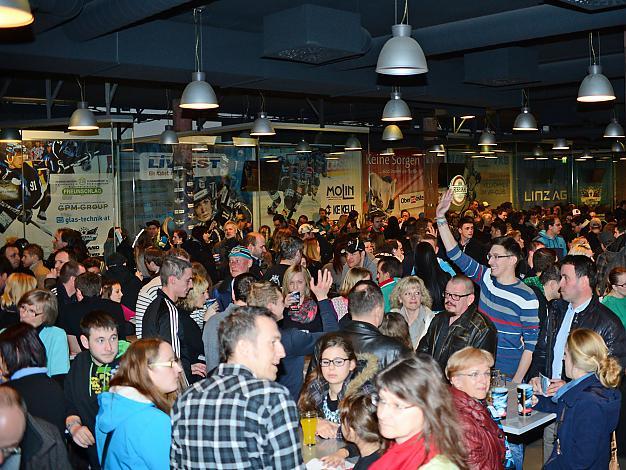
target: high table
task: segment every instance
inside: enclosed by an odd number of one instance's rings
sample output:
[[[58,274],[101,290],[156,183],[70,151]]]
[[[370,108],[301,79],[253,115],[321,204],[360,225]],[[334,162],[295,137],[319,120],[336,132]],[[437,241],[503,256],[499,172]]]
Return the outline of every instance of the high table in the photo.
[[[502,420],[503,431],[508,434],[520,435],[556,419],[556,413],[546,413],[537,411],[533,411],[530,416],[521,416],[518,414],[517,401],[517,384],[507,383],[506,386],[508,390],[507,416],[505,420]]]
[[[323,439],[318,436],[316,438],[316,445],[312,446],[308,446],[302,445],[302,455],[305,463],[314,458],[320,458],[331,454],[345,446],[345,442],[340,439]]]

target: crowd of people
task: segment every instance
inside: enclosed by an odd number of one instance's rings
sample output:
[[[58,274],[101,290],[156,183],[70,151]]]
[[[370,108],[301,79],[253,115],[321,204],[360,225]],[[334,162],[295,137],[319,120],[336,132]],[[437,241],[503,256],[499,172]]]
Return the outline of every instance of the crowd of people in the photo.
[[[621,382],[626,358],[626,200],[614,212],[598,215],[588,208],[570,205],[516,212],[509,202],[494,209],[474,200],[461,212],[450,211],[452,195],[449,190],[439,201],[434,220],[402,210],[399,218],[375,211],[362,218],[355,210],[332,223],[323,208],[312,220],[302,214],[296,222],[275,214],[272,227],[262,226],[255,232],[247,218],[165,234],[159,221],[149,221],[133,241],[124,228],[111,228],[102,257],[91,257],[78,231],[66,228],[56,231],[47,259],[43,247],[21,239],[8,240],[0,250],[0,469],[160,469],[171,468],[304,469],[299,417],[314,412],[317,439],[339,439],[339,449],[321,459],[326,468],[343,468],[348,459],[359,469],[522,469],[526,442],[504,433],[503,423],[490,398],[492,376],[533,386],[535,409],[556,414],[557,420],[544,428],[543,445],[545,469],[606,469],[617,451],[626,451],[626,421]]]

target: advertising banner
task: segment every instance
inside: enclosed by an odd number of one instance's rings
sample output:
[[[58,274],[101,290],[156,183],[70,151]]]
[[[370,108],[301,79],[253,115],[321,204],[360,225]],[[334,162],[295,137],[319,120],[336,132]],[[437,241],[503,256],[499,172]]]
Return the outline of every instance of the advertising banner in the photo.
[[[424,210],[424,161],[423,156],[413,155],[413,151],[407,151],[397,150],[395,155],[382,155],[373,153],[368,155],[369,180],[368,203],[368,208],[370,212],[377,209],[384,211],[389,215],[399,216],[401,210],[407,209],[414,217]]]
[[[468,187],[468,194],[472,196],[472,186],[475,193],[475,199],[479,201],[486,201],[494,207],[496,207],[503,203],[512,201],[511,164],[511,159],[510,155],[500,154],[497,159],[473,159],[473,172],[466,176]]]
[[[552,206],[569,202],[571,195],[568,190],[570,186],[569,177],[570,179],[569,168],[559,160],[539,161],[529,161],[521,160],[518,164],[517,175],[523,175],[523,177],[518,177],[517,182],[518,204],[522,209],[529,209],[535,206]]]
[[[26,238],[29,242],[41,245],[45,252],[50,252],[52,238],[57,229],[67,227],[81,231],[92,254],[101,254],[108,230],[114,223],[114,206],[112,164],[110,145],[102,143],[70,140],[58,141],[27,141],[15,144],[0,144],[0,232],[5,237]]]
[[[261,224],[272,226],[272,217],[276,214],[282,214],[289,218],[296,218],[303,213],[311,219],[316,219],[319,208],[325,208],[331,221],[337,221],[342,214],[347,214],[352,210],[361,211],[362,198],[361,181],[361,152],[346,152],[336,159],[328,158],[322,152],[316,151],[306,154],[292,153],[284,149],[263,149],[272,153],[272,159],[261,159],[260,203],[261,211]]]

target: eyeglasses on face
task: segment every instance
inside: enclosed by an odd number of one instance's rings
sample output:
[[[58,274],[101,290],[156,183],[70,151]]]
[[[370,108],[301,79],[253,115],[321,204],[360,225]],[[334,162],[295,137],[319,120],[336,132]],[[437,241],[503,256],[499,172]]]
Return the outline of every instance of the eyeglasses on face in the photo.
[[[458,373],[455,375],[460,376],[465,376],[470,378],[474,380],[478,379],[479,377],[484,378],[490,378],[491,376],[491,371],[482,372],[474,371],[475,372],[467,373]]]
[[[335,358],[331,360],[329,359],[321,359],[320,362],[320,366],[323,367],[328,367],[332,364],[337,367],[341,367],[350,359],[346,358]]]
[[[36,307],[24,304],[23,304],[18,308],[22,311],[26,313],[30,314],[34,316],[38,316],[43,314],[43,311],[37,311]]]
[[[163,367],[174,368],[177,364],[180,368],[181,364],[181,363],[180,359],[174,359],[176,360],[172,360],[163,362],[156,362],[148,364],[149,367]]]
[[[385,400],[381,399],[377,393],[372,396],[372,404],[377,407],[388,407],[397,411],[400,411],[415,407],[417,405],[407,404],[403,404],[391,403]]]
[[[501,259],[504,258],[514,257],[516,255],[510,255],[512,254],[506,255],[502,255],[492,254],[490,253],[486,255],[487,260],[495,259],[496,261]]]
[[[462,294],[456,294],[448,292],[444,292],[444,298],[448,298],[454,301],[458,301],[462,298],[466,297],[473,294],[473,291],[472,293]]]

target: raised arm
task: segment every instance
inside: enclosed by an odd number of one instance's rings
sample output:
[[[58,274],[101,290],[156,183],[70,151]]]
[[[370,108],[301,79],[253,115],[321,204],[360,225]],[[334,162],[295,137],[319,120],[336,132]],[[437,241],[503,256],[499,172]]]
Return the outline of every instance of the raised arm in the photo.
[[[445,216],[450,207],[452,199],[452,190],[448,189],[441,199],[436,209],[436,221],[438,230],[445,247],[448,252],[458,245],[449,227],[447,220]]]

